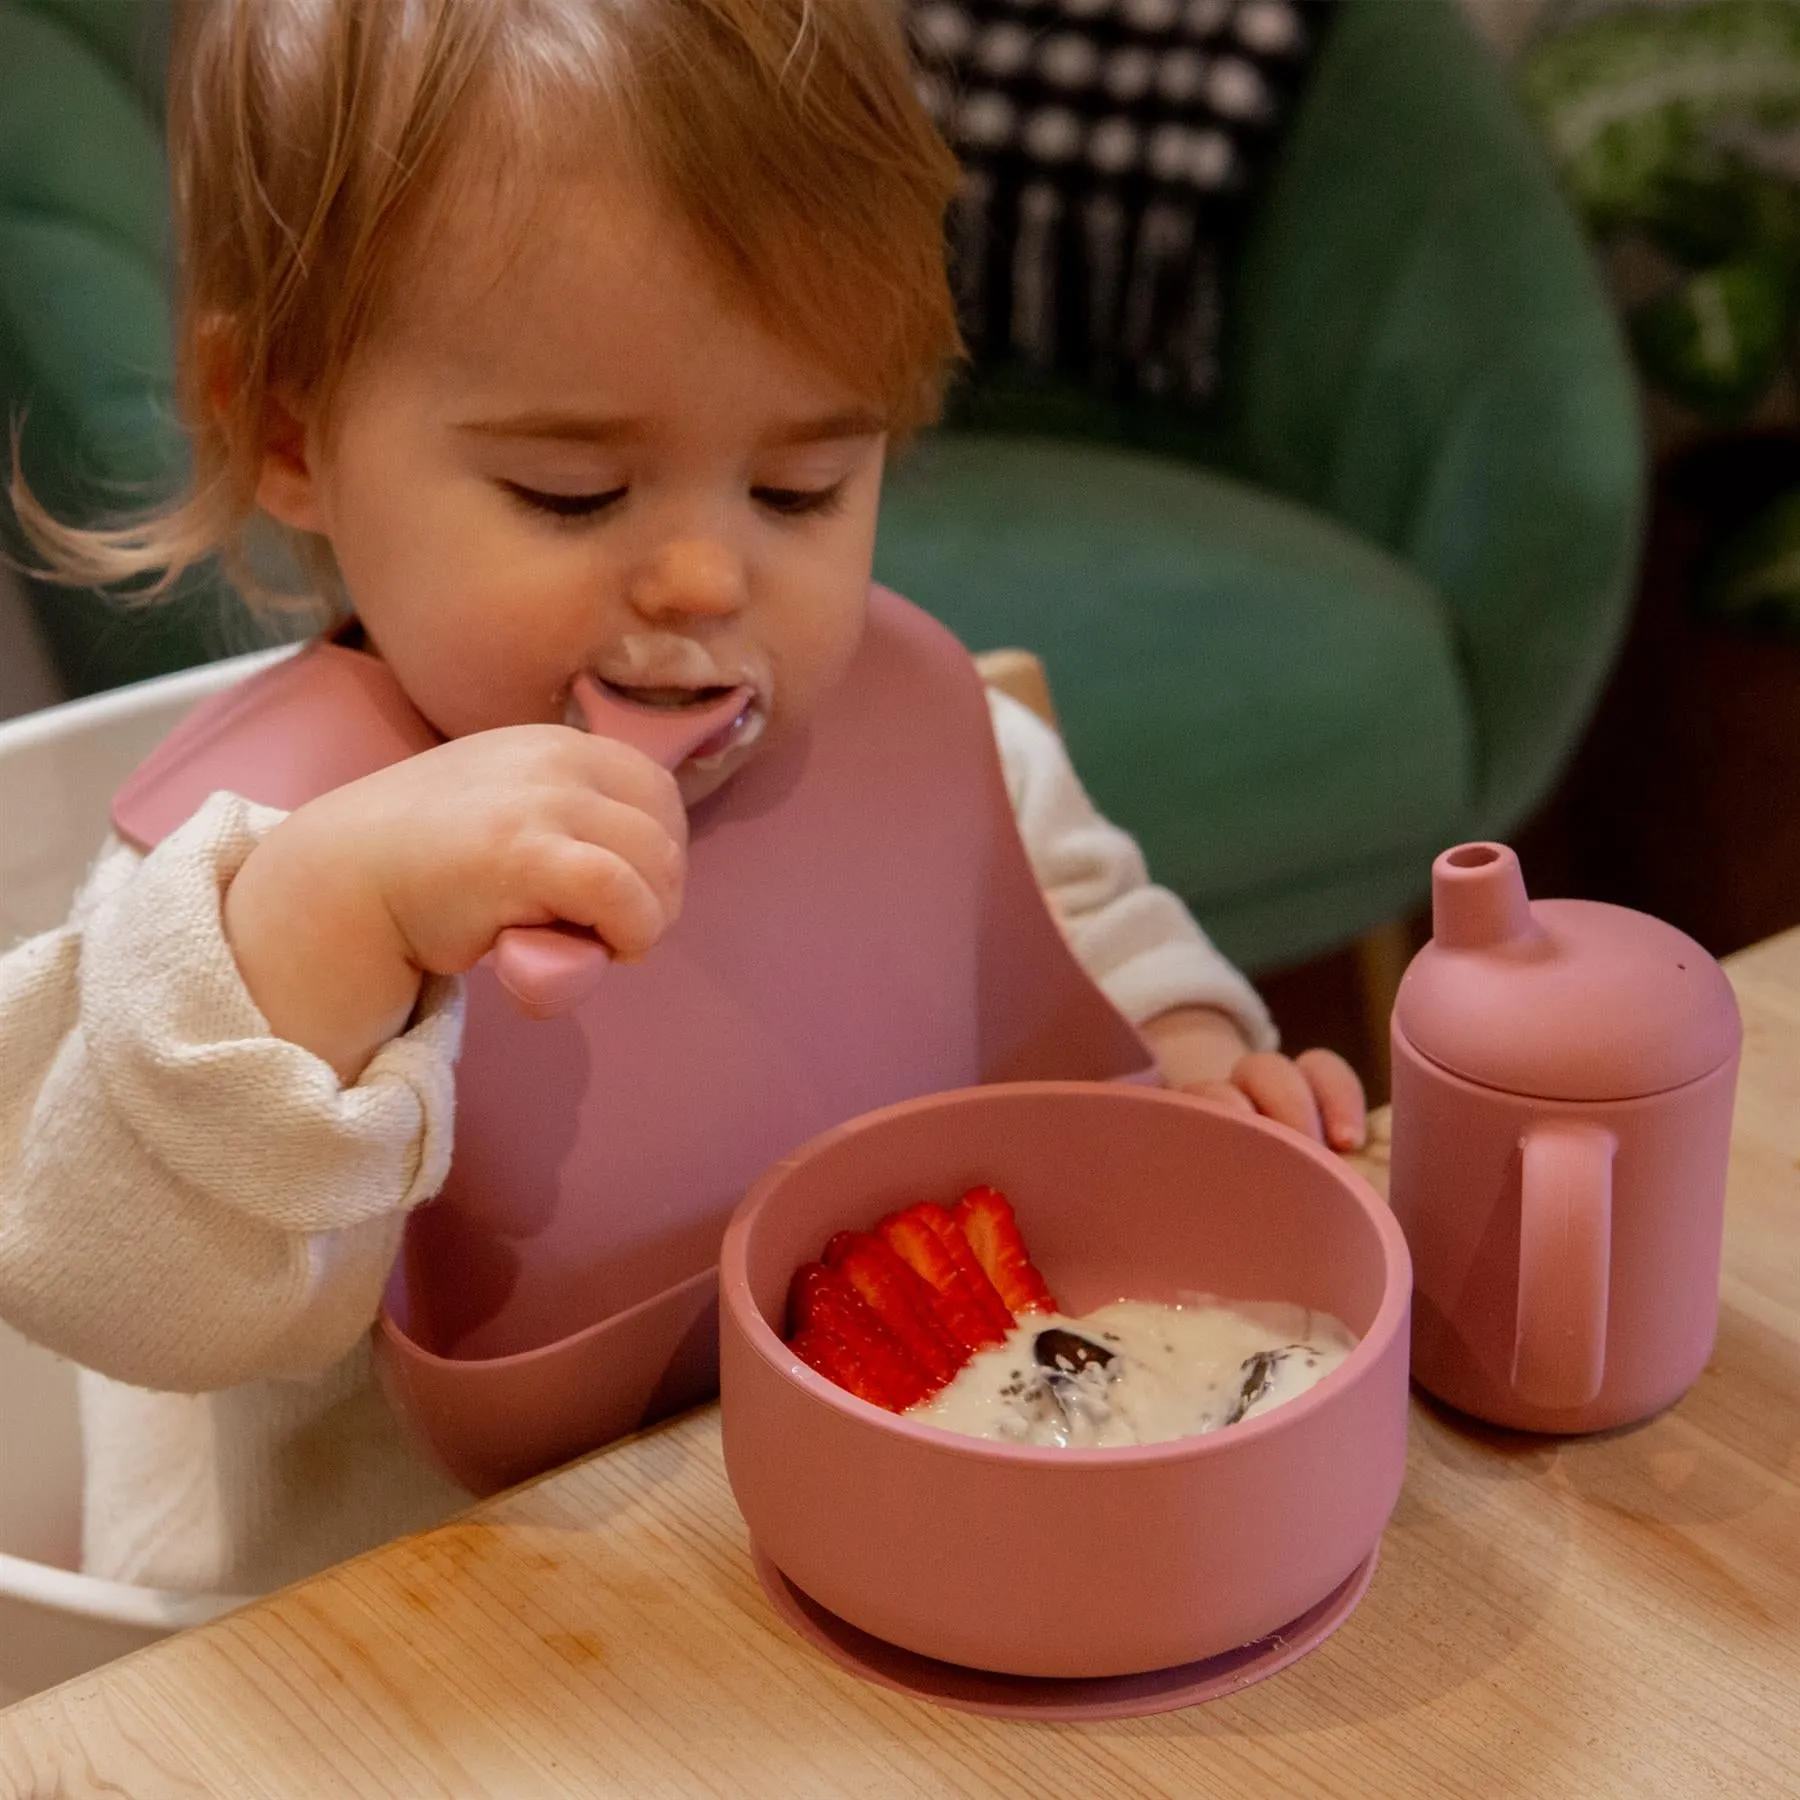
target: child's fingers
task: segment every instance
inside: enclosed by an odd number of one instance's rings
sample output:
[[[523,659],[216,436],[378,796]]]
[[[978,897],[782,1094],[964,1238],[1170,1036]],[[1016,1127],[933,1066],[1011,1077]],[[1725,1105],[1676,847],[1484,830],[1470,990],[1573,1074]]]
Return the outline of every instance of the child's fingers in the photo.
[[[561,789],[549,811],[552,822],[563,834],[623,857],[647,882],[673,917],[679,914],[686,869],[685,840],[672,837],[660,818],[627,803],[579,786]]]
[[[1284,1056],[1267,1052],[1249,1054],[1240,1060],[1233,1071],[1232,1082],[1247,1094],[1258,1112],[1322,1143],[1325,1135],[1318,1106],[1308,1080],[1296,1064]]]
[[[1226,1111],[1254,1117],[1256,1112],[1256,1106],[1245,1093],[1229,1082],[1200,1082],[1184,1084],[1179,1091],[1205,1101]]]
[[[688,819],[674,775],[663,769],[642,752],[613,740],[574,732],[585,783],[594,791],[655,818],[676,844],[685,846],[688,835]]]
[[[1316,1048],[1302,1053],[1295,1061],[1315,1096],[1330,1147],[1341,1151],[1359,1149],[1366,1142],[1367,1118],[1365,1095],[1358,1075],[1343,1058],[1328,1050]]]
[[[547,841],[536,859],[531,888],[534,899],[557,919],[592,928],[619,959],[629,961],[648,953],[674,921],[674,910],[631,862],[614,851],[569,837]]]

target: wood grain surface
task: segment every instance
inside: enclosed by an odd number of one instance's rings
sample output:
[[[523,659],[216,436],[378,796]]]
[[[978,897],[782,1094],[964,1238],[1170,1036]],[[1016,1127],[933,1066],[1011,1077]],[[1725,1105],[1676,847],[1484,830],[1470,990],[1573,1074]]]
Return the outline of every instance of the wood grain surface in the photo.
[[[246,1609],[0,1714],[0,1796],[334,1796],[913,1797],[1109,1800],[1116,1796],[1323,1796],[1391,1800],[1800,1795],[1800,931],[1733,959],[1748,1032],[1731,1179],[1721,1329],[1713,1362],[1682,1402],[1645,1426],[1562,1442],[1479,1428],[1415,1400],[1408,1477],[1370,1594],[1337,1636],[1289,1670],[1232,1698],[1157,1718],[1081,1726],[985,1720],[902,1698],[840,1672],[788,1633],[760,1594],[722,1468],[716,1409],[703,1410]]]

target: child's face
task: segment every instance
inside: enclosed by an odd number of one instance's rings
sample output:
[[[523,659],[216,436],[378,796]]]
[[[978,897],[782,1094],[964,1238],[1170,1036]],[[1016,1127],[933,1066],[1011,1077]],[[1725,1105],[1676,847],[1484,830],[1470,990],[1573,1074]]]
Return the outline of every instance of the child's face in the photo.
[[[279,519],[327,537],[365,630],[419,709],[448,737],[512,723],[570,720],[570,684],[581,671],[659,702],[722,685],[749,683],[757,699],[729,746],[692,760],[679,774],[690,803],[717,788],[759,747],[803,722],[850,664],[863,627],[886,437],[870,405],[722,298],[679,224],[631,185],[582,181],[549,198],[524,250],[496,270],[474,211],[433,233],[401,309],[346,377],[330,437],[303,426],[268,451],[259,499]]]

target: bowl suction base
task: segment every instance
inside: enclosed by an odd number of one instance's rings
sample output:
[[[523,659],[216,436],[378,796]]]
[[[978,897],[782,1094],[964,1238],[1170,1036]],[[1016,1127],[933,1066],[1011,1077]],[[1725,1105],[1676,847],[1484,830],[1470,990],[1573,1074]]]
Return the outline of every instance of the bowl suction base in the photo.
[[[992,1716],[1074,1721],[1145,1716],[1192,1706],[1235,1693],[1289,1666],[1327,1639],[1352,1612],[1370,1585],[1379,1553],[1378,1544],[1337,1589],[1285,1627],[1252,1644],[1172,1668],[1127,1676],[1084,1678],[1028,1677],[981,1671],[933,1659],[882,1641],[832,1614],[801,1591],[752,1543],[753,1564],[764,1590],[781,1619],[840,1667],[907,1696],[965,1711]]]

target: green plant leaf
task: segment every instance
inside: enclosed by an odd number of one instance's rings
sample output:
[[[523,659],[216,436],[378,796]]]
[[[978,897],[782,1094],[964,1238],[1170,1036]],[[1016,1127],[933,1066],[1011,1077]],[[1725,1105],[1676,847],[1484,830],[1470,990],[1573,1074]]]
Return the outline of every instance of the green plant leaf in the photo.
[[[1777,499],[1720,548],[1697,590],[1697,603],[1703,614],[1745,628],[1768,631],[1800,640],[1800,490]]]
[[[1750,165],[1741,158],[1708,146],[1704,154],[1665,172],[1657,184],[1643,226],[1658,248],[1679,264],[1694,271],[1752,257],[1779,260],[1791,269],[1800,268],[1800,188]]]
[[[1708,128],[1726,119],[1779,129],[1800,121],[1800,7],[1791,0],[1694,0],[1694,4],[1635,6],[1584,16],[1547,35],[1528,52],[1520,72],[1524,91],[1576,202],[1599,229],[1651,223],[1656,217],[1663,184],[1670,176],[1705,159]]]
[[[1647,376],[1659,387],[1692,408],[1722,422],[1736,420],[1751,410],[1769,387],[1781,365],[1793,308],[1793,283],[1782,259],[1755,257],[1688,275],[1675,289],[1637,307],[1628,320],[1632,341]]]

